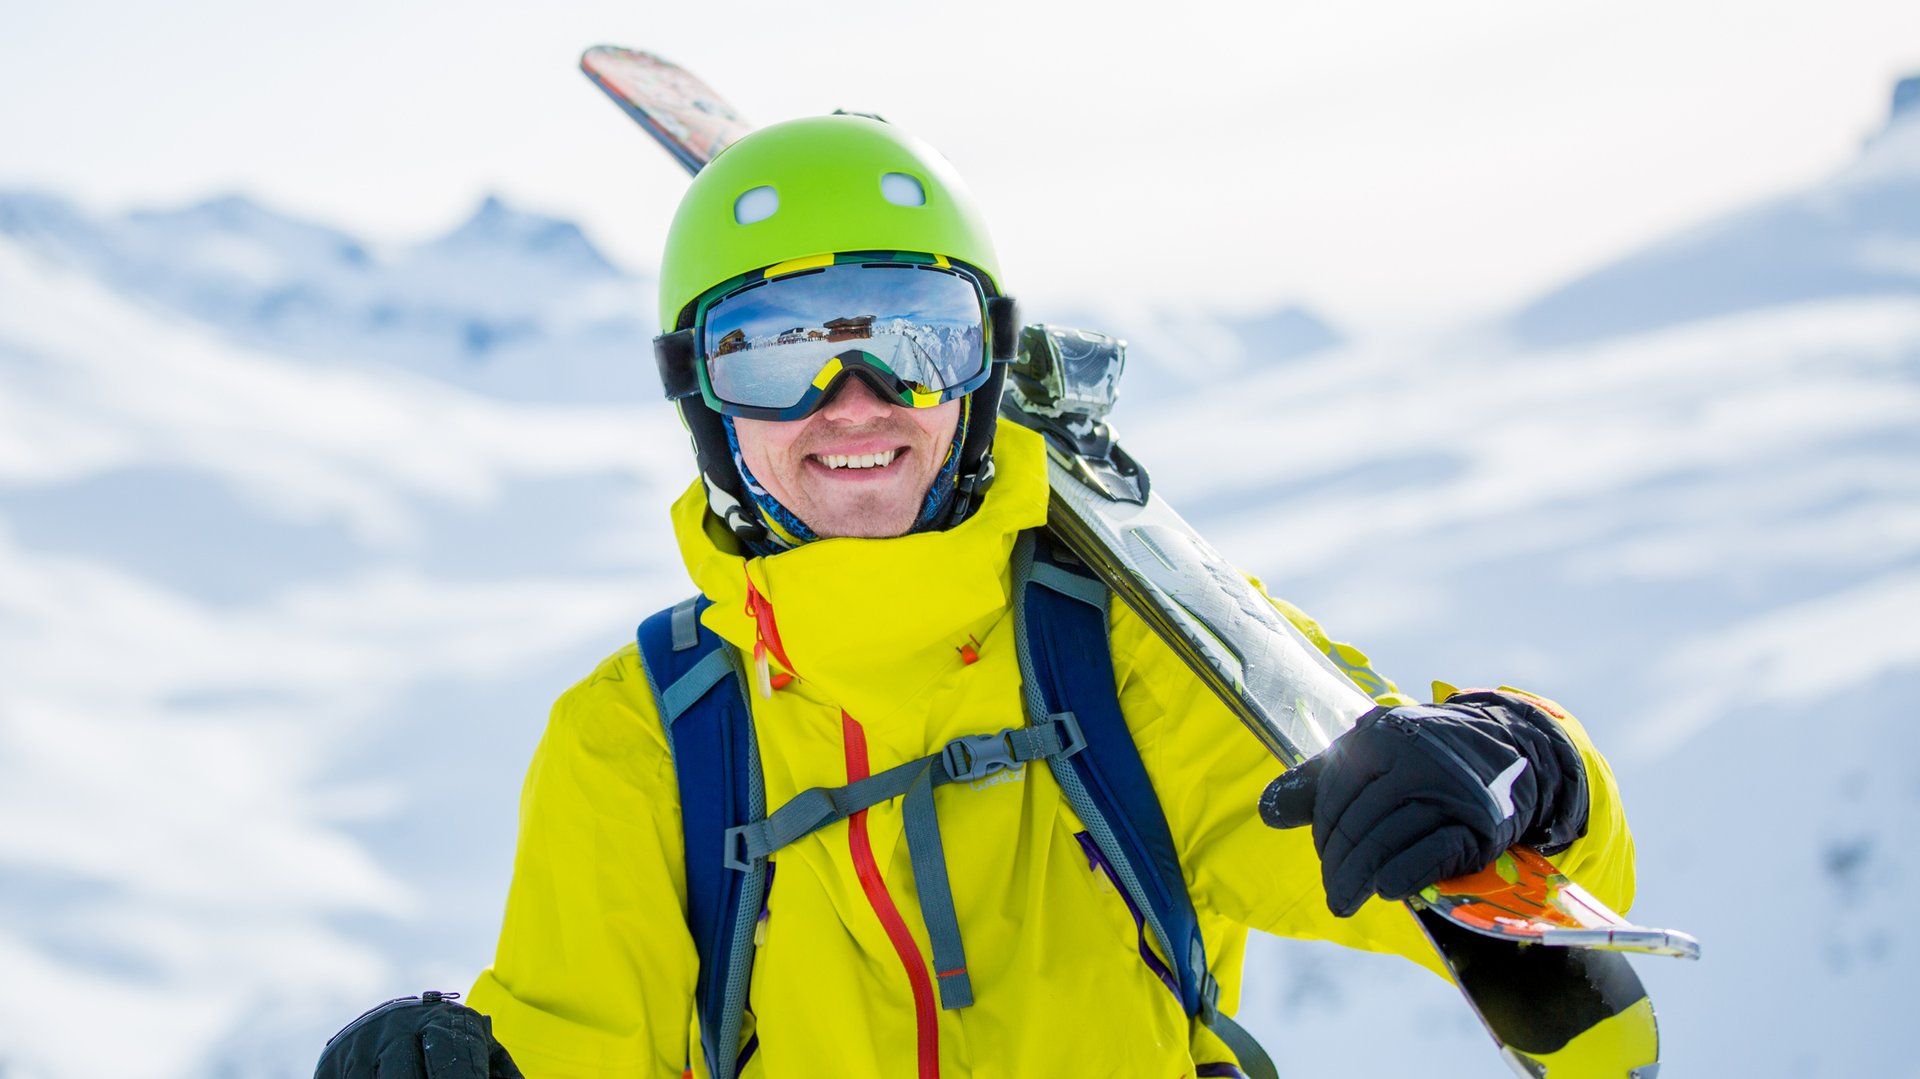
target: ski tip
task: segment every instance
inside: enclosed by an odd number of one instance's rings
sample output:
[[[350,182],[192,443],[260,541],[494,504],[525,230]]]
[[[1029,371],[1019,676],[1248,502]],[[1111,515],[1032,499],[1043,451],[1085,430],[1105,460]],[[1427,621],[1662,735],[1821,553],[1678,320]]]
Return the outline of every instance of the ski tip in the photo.
[[[579,68],[591,76],[601,75],[608,67],[619,64],[640,65],[662,67],[667,66],[666,61],[650,53],[622,46],[606,44],[596,44],[583,50],[579,59]]]
[[[588,56],[648,56],[644,52],[626,47],[608,44],[598,44],[587,47],[582,53],[583,62]]]
[[[1548,945],[1583,948],[1697,960],[1701,954],[1701,947],[1697,939],[1682,931],[1650,928],[1627,925],[1615,927],[1576,929],[1548,928],[1540,934],[1539,942]]]

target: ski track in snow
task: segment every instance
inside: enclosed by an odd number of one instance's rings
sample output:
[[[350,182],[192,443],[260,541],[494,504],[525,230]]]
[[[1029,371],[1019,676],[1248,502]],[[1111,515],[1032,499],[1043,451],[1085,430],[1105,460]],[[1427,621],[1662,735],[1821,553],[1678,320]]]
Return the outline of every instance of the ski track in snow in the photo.
[[[0,1069],[18,1077],[306,1075],[325,1036],[373,1002],[426,987],[463,989],[488,957],[508,867],[519,776],[552,697],[687,587],[663,515],[692,472],[671,412],[628,391],[646,372],[643,329],[617,320],[637,281],[607,267],[575,231],[490,204],[452,237],[397,255],[231,200],[95,232],[40,207],[48,232],[0,241],[0,821],[0,882]],[[1491,328],[1423,342],[1346,342],[1302,312],[1276,314],[1308,344],[1281,362],[1262,363],[1230,321],[1199,310],[1118,313],[1107,329],[1135,342],[1118,425],[1160,490],[1232,559],[1369,651],[1381,670],[1418,695],[1429,680],[1529,686],[1569,704],[1610,754],[1640,840],[1639,918],[1696,932],[1707,946],[1703,963],[1638,962],[1660,1006],[1675,1074],[1846,1075],[1905,1066],[1882,1045],[1918,944],[1898,899],[1915,874],[1920,775],[1906,704],[1920,683],[1920,302],[1886,295],[1778,304],[1555,349],[1524,350]],[[1482,1076],[1500,1068],[1452,989],[1410,965],[1326,946],[1255,939],[1241,1016],[1300,1074]],[[461,322],[493,309],[519,336],[481,353],[432,352]],[[1914,171],[1886,146],[1822,195],[1833,200]],[[1879,268],[1911,266],[1906,238],[1864,236],[1859,256]],[[1793,1015],[1756,1039],[1745,1000],[1793,1000]],[[77,1020],[105,1007],[123,1033],[98,1039]],[[1211,358],[1233,371],[1232,393],[1193,375]]]

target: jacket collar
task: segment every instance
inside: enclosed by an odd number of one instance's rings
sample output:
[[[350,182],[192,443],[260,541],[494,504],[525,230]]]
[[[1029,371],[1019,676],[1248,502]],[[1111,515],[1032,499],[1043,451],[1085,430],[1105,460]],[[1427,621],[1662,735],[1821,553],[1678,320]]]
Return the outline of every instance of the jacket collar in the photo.
[[[1048,498],[1045,451],[1039,435],[1003,421],[994,440],[995,479],[979,509],[968,520],[951,529],[888,539],[825,539],[768,557],[746,557],[725,527],[708,512],[705,490],[697,480],[673,507],[672,520],[688,571],[700,591],[714,601],[702,621],[752,661],[757,640],[768,642],[773,670],[788,669],[814,693],[840,705],[863,723],[885,723],[931,681],[960,663],[957,649],[971,634],[982,635],[1008,608],[1011,551],[1020,531],[1045,524]],[[748,612],[753,593],[765,602],[761,619]]]

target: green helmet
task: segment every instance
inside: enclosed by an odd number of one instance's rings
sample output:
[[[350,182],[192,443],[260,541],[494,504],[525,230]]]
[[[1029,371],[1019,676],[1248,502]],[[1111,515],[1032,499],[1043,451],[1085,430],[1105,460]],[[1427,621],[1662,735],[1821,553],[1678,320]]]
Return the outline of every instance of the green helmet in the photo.
[[[998,263],[984,220],[953,166],[932,147],[885,122],[864,116],[839,114],[788,121],[755,131],[726,149],[696,175],[670,226],[660,270],[660,324],[663,332],[675,329],[684,310],[705,291],[739,275],[797,258],[851,251],[905,251],[944,255],[981,269],[999,290]]]
[[[996,255],[982,217],[952,165],[928,145],[871,116],[837,114],[786,122],[751,133],[727,148],[696,175],[670,226],[660,272],[660,338],[655,341],[663,378],[691,438],[711,510],[753,553],[774,553],[785,543],[767,524],[787,512],[749,482],[732,450],[727,418],[707,407],[698,392],[687,393],[671,341],[690,332],[697,300],[710,288],[789,261],[861,251],[945,256],[982,273],[988,291],[991,376],[967,397],[948,464],[929,492],[925,517],[916,529],[951,527],[971,515],[992,479],[992,436],[1007,364],[1016,336],[1017,314],[1001,288]]]

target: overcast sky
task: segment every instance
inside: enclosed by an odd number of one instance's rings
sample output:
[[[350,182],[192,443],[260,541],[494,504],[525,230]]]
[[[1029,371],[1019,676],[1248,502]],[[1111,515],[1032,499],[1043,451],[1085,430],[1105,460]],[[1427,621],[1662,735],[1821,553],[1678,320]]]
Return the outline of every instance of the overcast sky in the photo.
[[[47,187],[98,208],[169,204],[234,190],[389,241],[420,238],[456,224],[485,192],[581,221],[617,259],[650,269],[683,176],[575,70],[579,50],[599,41],[647,48],[693,68],[757,123],[846,107],[880,112],[942,147],[969,179],[993,218],[1009,287],[1032,296],[1154,297],[1241,310],[1296,296],[1349,325],[1387,327],[1482,315],[1673,229],[1816,179],[1841,164],[1883,119],[1894,78],[1920,71],[1920,4],[1907,0],[1442,0],[1350,0],[1256,5],[1199,0],[1143,7],[1026,0],[1020,3],[532,4],[485,0],[186,1],[69,0],[12,6],[0,24],[0,186]]]

